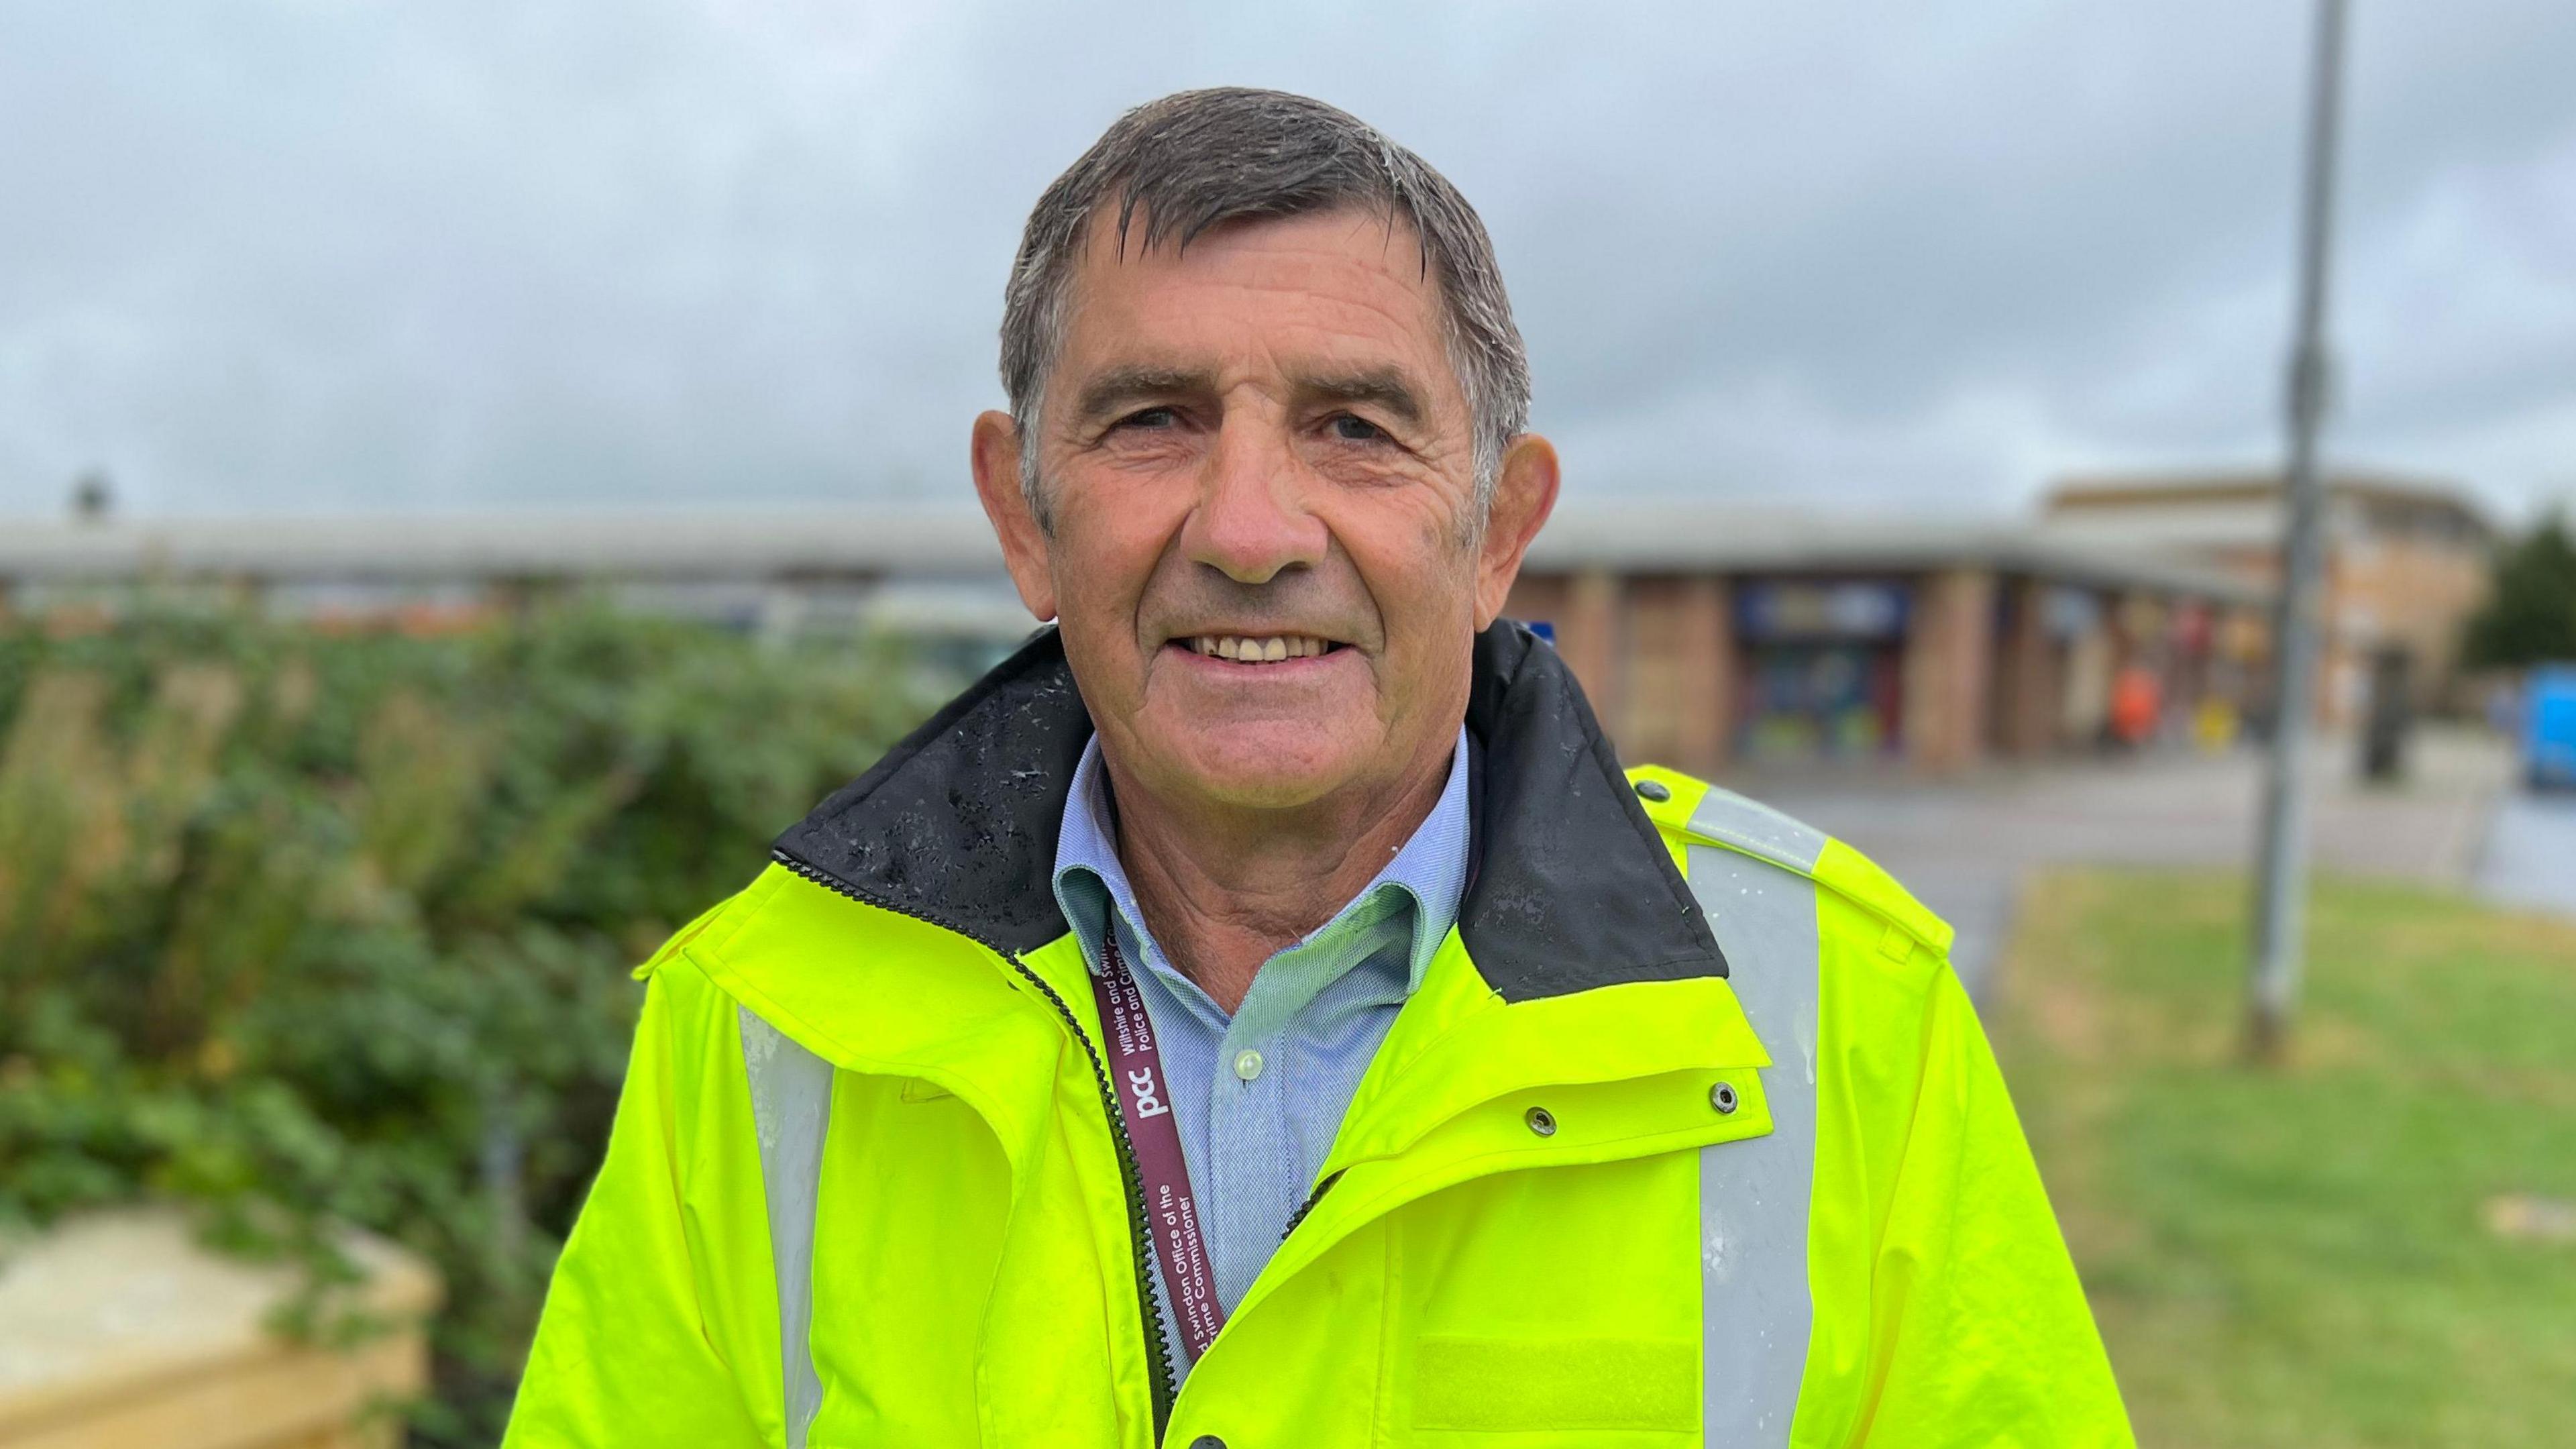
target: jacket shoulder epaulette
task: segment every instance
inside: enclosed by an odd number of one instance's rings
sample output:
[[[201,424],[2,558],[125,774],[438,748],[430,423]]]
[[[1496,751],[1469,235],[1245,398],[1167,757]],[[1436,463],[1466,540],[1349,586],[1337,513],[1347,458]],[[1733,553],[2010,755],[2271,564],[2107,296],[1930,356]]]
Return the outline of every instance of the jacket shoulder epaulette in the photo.
[[[1662,766],[1646,765],[1627,771],[1640,803],[1676,863],[1687,875],[1687,849],[1694,844],[1728,849],[1814,881],[1816,885],[1877,916],[1938,959],[1946,959],[1953,929],[1872,861],[1840,840],[1758,801]]]

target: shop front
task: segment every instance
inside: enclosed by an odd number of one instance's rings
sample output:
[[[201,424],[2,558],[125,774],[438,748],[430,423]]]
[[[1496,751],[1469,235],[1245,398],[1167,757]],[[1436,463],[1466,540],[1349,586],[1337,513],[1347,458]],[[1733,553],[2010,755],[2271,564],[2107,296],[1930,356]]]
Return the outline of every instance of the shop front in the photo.
[[[1740,674],[1734,747],[1738,757],[1761,763],[1893,756],[1903,743],[1904,647],[1911,600],[1909,587],[1900,580],[1759,579],[1742,582],[1735,592],[1735,626]]]

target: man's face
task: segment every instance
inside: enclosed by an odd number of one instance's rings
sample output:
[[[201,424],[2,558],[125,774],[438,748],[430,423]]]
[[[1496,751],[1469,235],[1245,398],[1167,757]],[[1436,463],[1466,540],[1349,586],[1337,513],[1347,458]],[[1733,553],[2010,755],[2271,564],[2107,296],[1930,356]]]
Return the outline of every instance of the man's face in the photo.
[[[1177,256],[1169,244],[1120,256],[1115,225],[1096,225],[1072,292],[1071,322],[1045,388],[1036,452],[1054,529],[1040,534],[1017,498],[1017,451],[1006,416],[989,413],[977,426],[976,473],[1024,598],[1041,617],[1055,616],[1085,700],[1112,758],[1154,794],[1235,807],[1286,808],[1411,779],[1445,758],[1466,704],[1472,635],[1498,612],[1523,548],[1554,497],[1554,459],[1534,437],[1515,447],[1492,528],[1478,528],[1470,412],[1444,346],[1440,298],[1411,233],[1367,214],[1338,212],[1218,227]]]

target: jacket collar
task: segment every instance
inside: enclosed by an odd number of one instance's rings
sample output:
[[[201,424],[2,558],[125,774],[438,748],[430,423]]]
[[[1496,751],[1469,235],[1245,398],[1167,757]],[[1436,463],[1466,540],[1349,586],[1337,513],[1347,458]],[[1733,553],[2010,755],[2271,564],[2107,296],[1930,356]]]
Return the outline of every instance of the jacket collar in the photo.
[[[1558,996],[1614,983],[1726,975],[1726,964],[1703,915],[1641,808],[1568,668],[1522,626],[1504,620],[1476,637],[1466,729],[1482,744],[1480,778],[1471,783],[1476,839],[1457,929],[1478,972],[1507,1002]],[[1050,884],[1058,831],[1076,765],[1093,728],[1054,630],[1047,628],[774,842],[778,859],[865,902],[955,931],[1012,957],[1037,949],[1067,932]]]

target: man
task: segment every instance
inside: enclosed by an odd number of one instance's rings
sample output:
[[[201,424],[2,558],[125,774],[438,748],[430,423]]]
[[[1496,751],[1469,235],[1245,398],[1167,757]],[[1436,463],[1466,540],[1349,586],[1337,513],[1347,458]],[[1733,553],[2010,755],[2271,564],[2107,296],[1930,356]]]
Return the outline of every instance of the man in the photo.
[[[1419,159],[1340,111],[1288,94],[1224,89],[1174,95],[1125,116],[1038,201],[1008,286],[1001,361],[1011,409],[976,420],[972,470],[1016,585],[1046,631],[777,842],[773,866],[658,952],[608,1157],[556,1275],[510,1433],[514,1445],[1091,1446],[2106,1444],[2128,1436],[2102,1351],[1984,1039],[1944,955],[1950,931],[1857,854],[1792,820],[1668,770],[1623,771],[1553,649],[1497,615],[1559,488],[1551,446],[1525,430],[1528,373],[1486,233],[1463,197]]]

